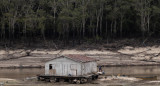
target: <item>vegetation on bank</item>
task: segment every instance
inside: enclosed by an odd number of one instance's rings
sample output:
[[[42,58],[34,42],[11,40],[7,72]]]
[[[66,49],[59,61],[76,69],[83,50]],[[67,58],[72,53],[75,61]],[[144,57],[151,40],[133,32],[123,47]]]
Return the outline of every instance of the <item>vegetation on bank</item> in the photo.
[[[100,40],[109,40],[117,38],[126,38],[131,37],[135,38],[140,37],[144,38],[153,37],[159,37],[160,28],[160,1],[158,0],[0,0],[0,42],[6,42],[11,45],[13,45],[15,41],[19,41],[19,42],[23,41],[24,43],[29,44],[36,40],[40,40],[45,43],[47,39],[48,40],[61,40],[65,45],[68,41],[72,41],[73,45],[76,42],[81,42],[81,40],[88,40],[88,41],[92,40],[96,42]]]

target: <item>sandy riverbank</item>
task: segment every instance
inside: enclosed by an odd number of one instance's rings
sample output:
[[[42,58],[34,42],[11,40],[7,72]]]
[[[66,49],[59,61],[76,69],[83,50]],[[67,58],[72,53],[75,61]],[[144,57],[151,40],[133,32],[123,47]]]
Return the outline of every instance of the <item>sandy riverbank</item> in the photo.
[[[140,47],[136,47],[126,46],[122,48],[115,51],[105,50],[77,50],[73,49],[69,50],[50,50],[44,49],[26,50],[22,49],[10,50],[6,51],[4,50],[0,50],[0,67],[3,68],[11,68],[24,67],[28,68],[33,67],[44,67],[44,63],[48,60],[54,58],[58,55],[71,54],[83,54],[93,58],[99,59],[98,63],[99,65],[108,66],[141,66],[156,65],[160,65],[160,46],[156,46]],[[29,56],[28,54],[29,51]]]

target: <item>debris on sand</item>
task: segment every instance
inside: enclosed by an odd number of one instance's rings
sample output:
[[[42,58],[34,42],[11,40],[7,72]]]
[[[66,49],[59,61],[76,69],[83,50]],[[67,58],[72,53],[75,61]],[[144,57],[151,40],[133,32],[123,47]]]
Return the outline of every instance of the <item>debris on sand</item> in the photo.
[[[160,83],[160,81],[150,81],[147,83]]]
[[[140,81],[141,79],[133,77],[121,76],[107,76],[109,77],[104,77],[98,80],[102,81],[115,80],[119,80],[132,81]]]

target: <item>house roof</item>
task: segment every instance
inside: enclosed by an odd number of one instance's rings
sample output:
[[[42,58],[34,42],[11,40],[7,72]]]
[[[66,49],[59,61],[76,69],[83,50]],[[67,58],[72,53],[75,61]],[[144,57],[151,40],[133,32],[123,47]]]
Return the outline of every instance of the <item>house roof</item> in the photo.
[[[64,55],[51,59],[53,60],[59,58],[64,58],[64,57],[72,60],[78,62],[83,62],[81,63],[90,62],[98,61],[98,60],[90,57],[84,56],[86,55],[74,54],[67,54],[69,55]]]
[[[70,54],[68,55],[63,55],[66,57],[75,61],[84,62],[89,62],[96,61],[98,60],[90,57],[88,57],[84,55],[74,54]]]

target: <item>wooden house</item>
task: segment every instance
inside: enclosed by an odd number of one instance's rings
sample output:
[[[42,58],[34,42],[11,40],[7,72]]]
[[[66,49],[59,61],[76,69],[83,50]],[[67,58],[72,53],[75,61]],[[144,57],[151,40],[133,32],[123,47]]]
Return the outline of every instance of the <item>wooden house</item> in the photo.
[[[46,61],[45,68],[45,75],[49,75],[62,76],[81,76],[89,74],[96,73],[97,71],[97,62],[96,62],[97,60],[93,58],[88,57],[83,55],[79,55],[75,54],[77,55],[65,55],[58,57],[55,58],[47,62]]]

